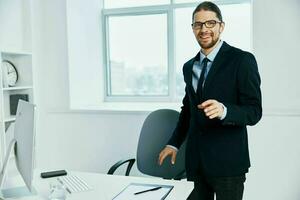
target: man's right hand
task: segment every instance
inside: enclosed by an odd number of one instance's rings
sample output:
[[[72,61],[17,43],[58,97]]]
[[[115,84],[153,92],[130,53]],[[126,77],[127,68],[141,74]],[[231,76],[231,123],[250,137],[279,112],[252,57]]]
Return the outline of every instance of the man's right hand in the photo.
[[[167,156],[171,156],[171,163],[174,164],[175,164],[177,152],[174,148],[167,146],[160,152],[158,162],[159,165],[163,165],[162,164],[164,160]]]

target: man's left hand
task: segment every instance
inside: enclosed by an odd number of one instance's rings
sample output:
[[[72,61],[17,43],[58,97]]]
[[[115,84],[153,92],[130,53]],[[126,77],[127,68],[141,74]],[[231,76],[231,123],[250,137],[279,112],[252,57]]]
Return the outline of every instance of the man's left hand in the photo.
[[[223,114],[224,110],[223,105],[219,102],[217,100],[211,99],[209,100],[207,100],[197,106],[199,109],[203,109],[206,116],[210,118],[211,119],[217,118],[221,118]]]

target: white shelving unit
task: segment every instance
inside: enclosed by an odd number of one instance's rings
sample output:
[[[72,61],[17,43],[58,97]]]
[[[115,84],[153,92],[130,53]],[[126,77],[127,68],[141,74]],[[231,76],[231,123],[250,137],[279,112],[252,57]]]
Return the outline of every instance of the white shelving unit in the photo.
[[[32,27],[31,6],[32,8],[31,0],[0,0],[0,22],[1,26],[0,37],[0,61],[7,60],[13,63],[17,69],[19,77],[15,87],[4,87],[3,82],[3,77],[2,66],[0,66],[0,168],[2,165],[7,146],[13,136],[13,132],[15,117],[10,111],[10,95],[21,94],[27,94],[29,102],[34,102],[33,70],[32,57],[33,57],[32,50]]]

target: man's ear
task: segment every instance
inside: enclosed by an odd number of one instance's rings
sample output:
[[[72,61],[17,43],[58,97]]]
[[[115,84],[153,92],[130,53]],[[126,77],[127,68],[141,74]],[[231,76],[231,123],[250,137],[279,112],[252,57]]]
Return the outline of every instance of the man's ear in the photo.
[[[220,25],[220,29],[219,33],[222,33],[225,27],[225,22],[222,22]]]

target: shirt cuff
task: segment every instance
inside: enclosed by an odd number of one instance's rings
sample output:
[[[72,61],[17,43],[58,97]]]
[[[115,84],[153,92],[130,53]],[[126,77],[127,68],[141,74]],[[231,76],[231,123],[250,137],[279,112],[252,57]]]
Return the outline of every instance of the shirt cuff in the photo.
[[[227,114],[227,107],[225,106],[221,103],[221,104],[223,107],[223,113],[221,117],[218,119],[222,120],[225,119],[225,118]]]
[[[174,146],[170,145],[166,145],[166,146],[171,148],[177,151],[179,151],[177,150],[179,149]]]

